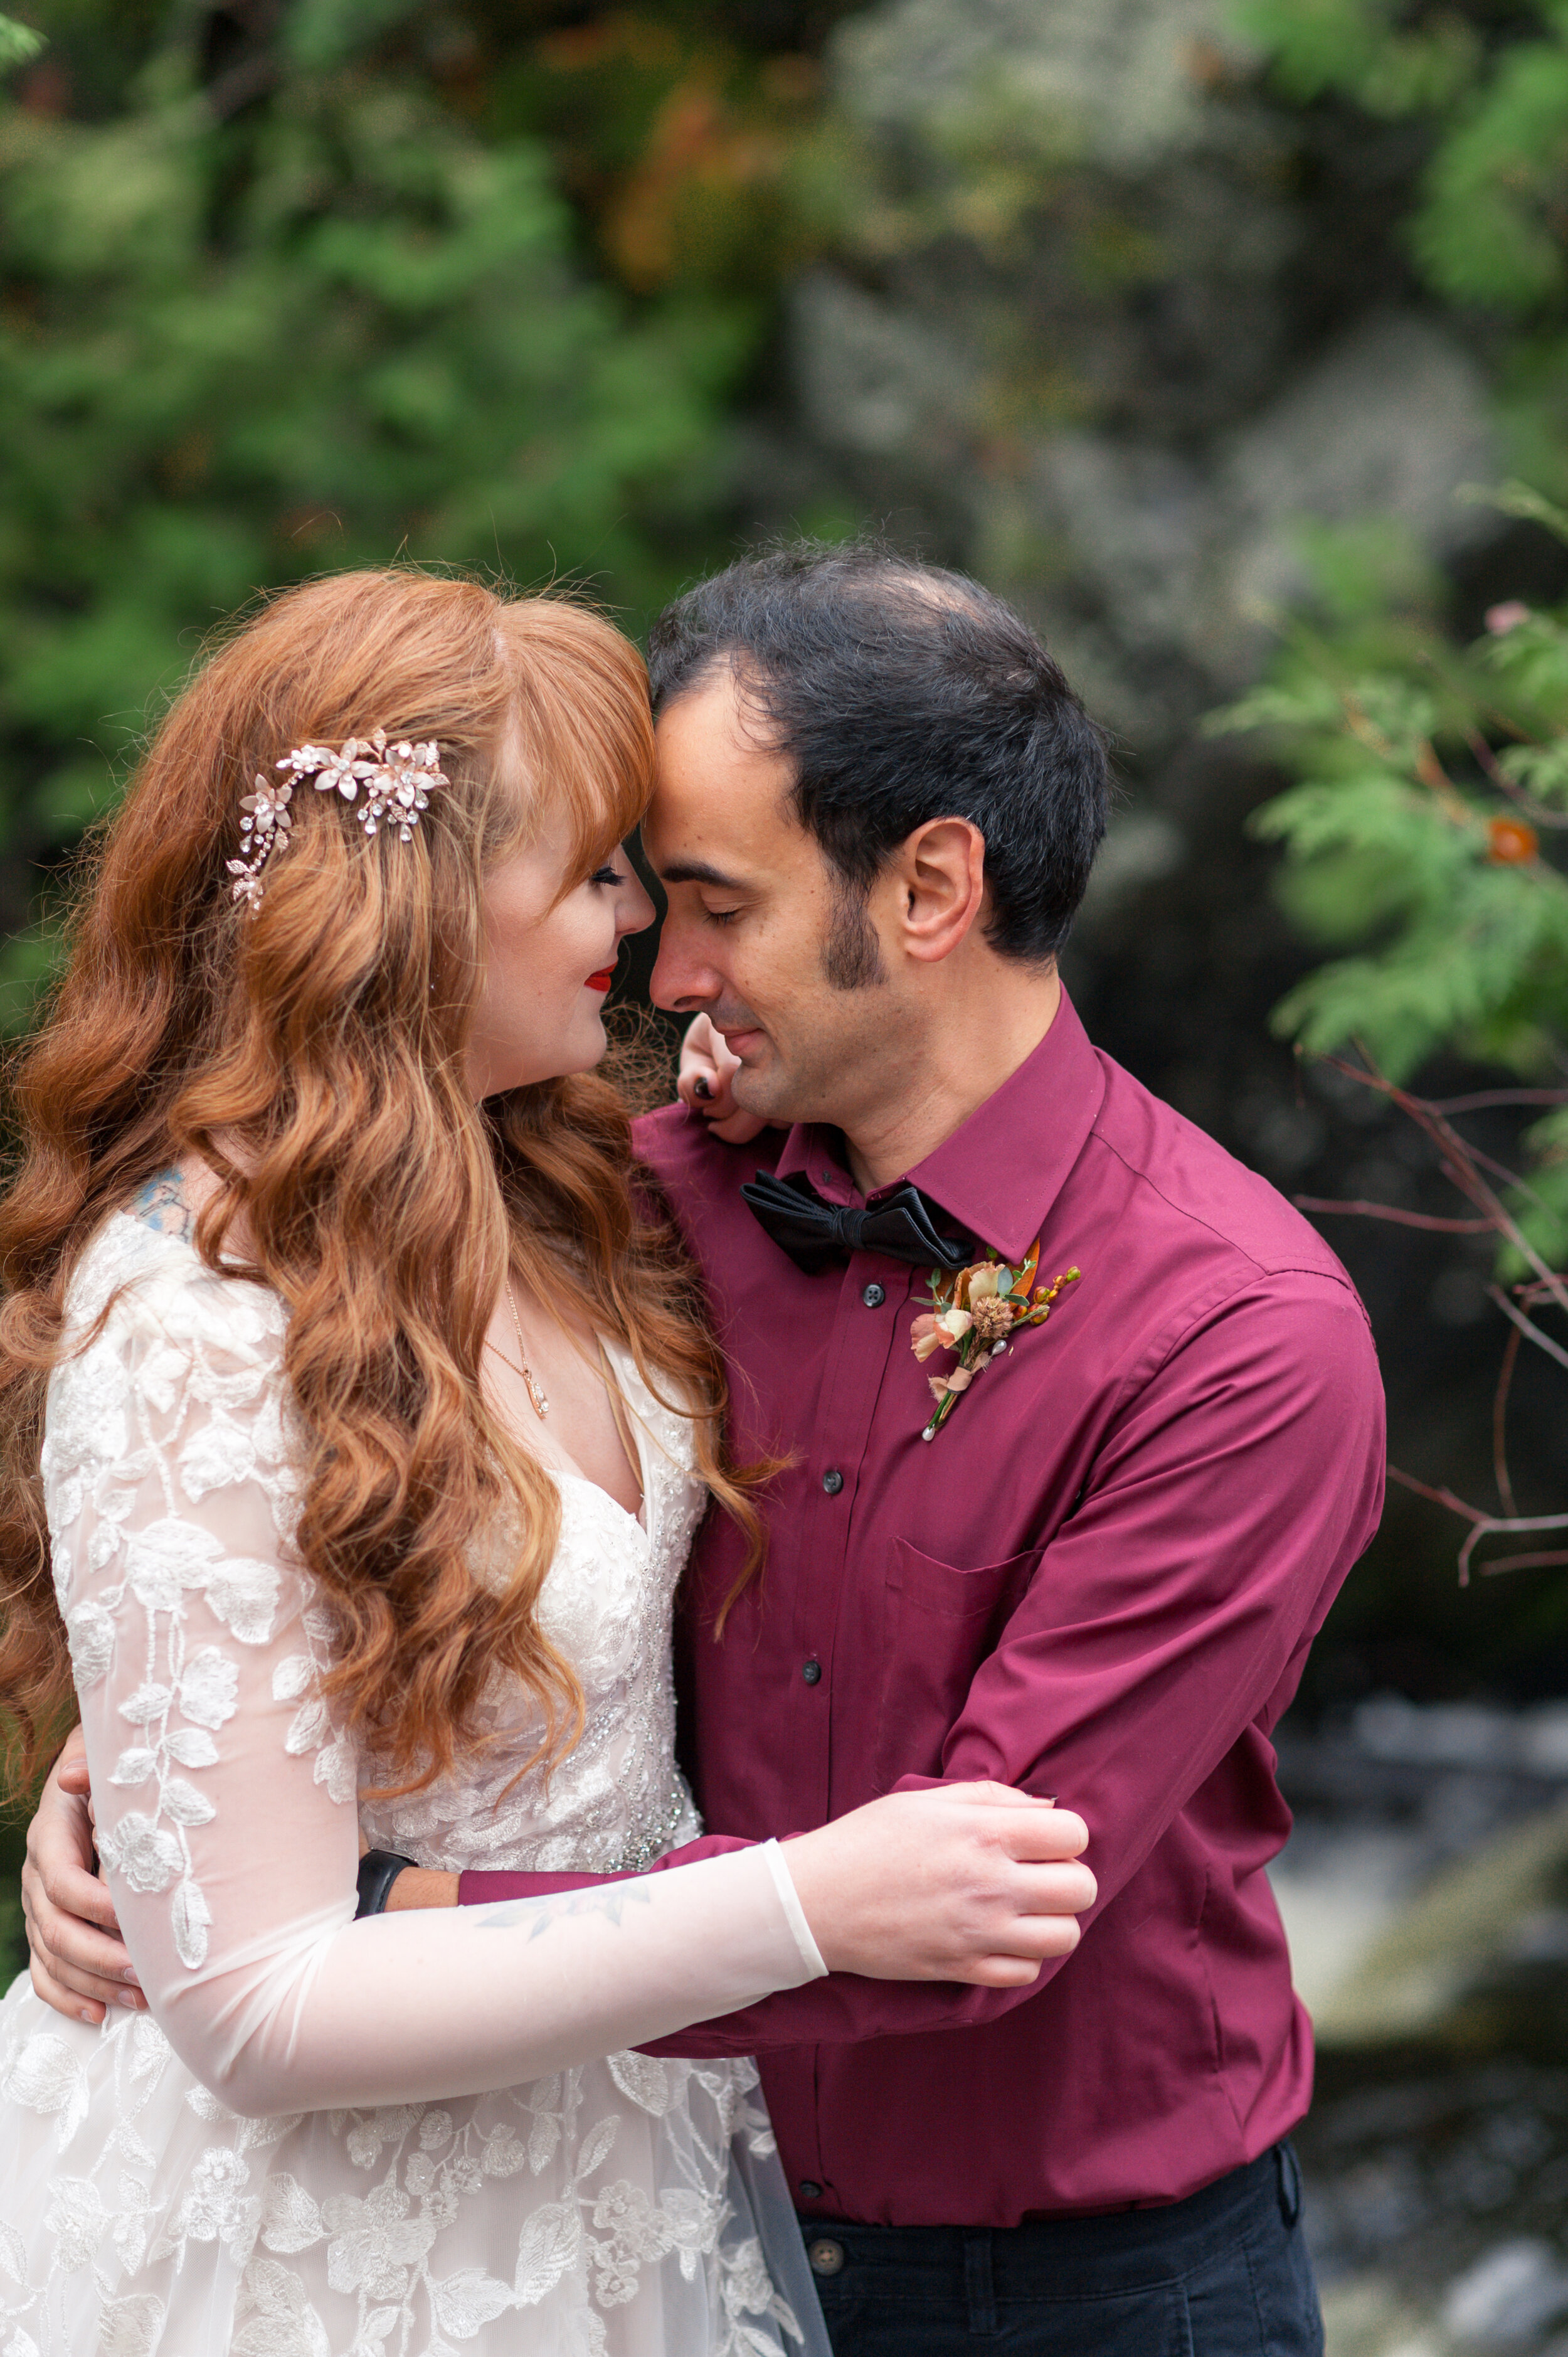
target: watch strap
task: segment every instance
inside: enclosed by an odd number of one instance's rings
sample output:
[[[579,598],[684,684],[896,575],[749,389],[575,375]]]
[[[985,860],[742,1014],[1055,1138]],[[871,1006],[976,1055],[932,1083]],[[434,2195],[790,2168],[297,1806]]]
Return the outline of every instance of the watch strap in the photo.
[[[355,1920],[384,1911],[392,1883],[404,1868],[415,1865],[416,1861],[403,1855],[379,1849],[371,1849],[360,1857],[358,1873],[358,1902]]]

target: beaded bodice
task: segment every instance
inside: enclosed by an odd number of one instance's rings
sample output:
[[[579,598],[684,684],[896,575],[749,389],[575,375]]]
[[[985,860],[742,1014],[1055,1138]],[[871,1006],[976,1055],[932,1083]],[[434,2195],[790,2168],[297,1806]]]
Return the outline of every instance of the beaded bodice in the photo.
[[[447,1870],[496,1869],[601,1872],[639,1869],[701,1830],[688,1790],[675,1764],[671,1619],[675,1589],[706,1499],[693,1477],[690,1423],[652,1398],[628,1353],[607,1347],[637,1438],[643,1489],[642,1514],[635,1519],[597,1486],[575,1476],[560,1477],[562,1520],[559,1545],[541,1595],[540,1626],[577,1672],[585,1696],[582,1738],[553,1770],[517,1773],[540,1741],[541,1723],[512,1689],[496,1694],[488,1710],[489,1727],[501,1738],[495,1748],[421,1792],[386,1803],[361,1802],[361,1825],[371,1842]]]

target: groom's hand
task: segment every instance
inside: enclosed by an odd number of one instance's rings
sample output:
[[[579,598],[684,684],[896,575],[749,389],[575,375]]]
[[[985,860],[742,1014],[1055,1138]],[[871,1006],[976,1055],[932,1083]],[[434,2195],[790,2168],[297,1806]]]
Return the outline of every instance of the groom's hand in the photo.
[[[46,1781],[28,1834],[20,1883],[35,1992],[57,2011],[93,2025],[102,2022],[109,2005],[145,2011],[145,2002],[120,1933],[112,1898],[98,1871],[84,1742],[80,1727],[73,1730]]]
[[[715,1029],[706,1015],[699,1014],[689,1026],[682,1042],[676,1092],[682,1102],[705,1121],[714,1135],[727,1143],[745,1144],[758,1135],[768,1124],[737,1105],[732,1092],[733,1076],[741,1069],[741,1060],[731,1054],[722,1034]]]
[[[789,1842],[786,1853],[798,1897],[829,1969],[882,1980],[956,1982],[997,1988],[1029,1986],[1046,1961],[1071,1954],[1080,1937],[1077,1916],[1094,1906],[1098,1893],[1094,1875],[1080,1860],[1089,1832],[1079,1815],[997,1781],[940,1782],[884,1796]]]

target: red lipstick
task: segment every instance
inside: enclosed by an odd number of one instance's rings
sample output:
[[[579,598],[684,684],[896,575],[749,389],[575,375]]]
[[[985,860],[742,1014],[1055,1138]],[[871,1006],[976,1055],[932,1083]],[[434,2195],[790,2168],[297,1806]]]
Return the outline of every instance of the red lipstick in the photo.
[[[585,986],[599,993],[607,993],[613,983],[615,971],[614,967],[599,971],[588,977]]]

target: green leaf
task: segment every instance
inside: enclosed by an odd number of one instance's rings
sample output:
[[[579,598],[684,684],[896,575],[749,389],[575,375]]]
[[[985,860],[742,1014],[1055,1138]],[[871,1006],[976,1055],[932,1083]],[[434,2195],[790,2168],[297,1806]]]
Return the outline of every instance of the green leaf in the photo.
[[[1297,729],[1316,726],[1336,726],[1343,721],[1343,700],[1340,693],[1328,680],[1308,680],[1288,686],[1266,684],[1252,691],[1231,705],[1205,716],[1203,733],[1213,736],[1267,728]]]
[[[401,24],[414,13],[420,0],[297,0],[285,21],[284,38],[295,67],[306,72],[335,67]]]
[[[1470,484],[1460,486],[1455,497],[1466,503],[1489,505],[1512,517],[1538,522],[1559,538],[1568,542],[1568,511],[1545,499],[1529,484],[1512,479],[1497,488]]]
[[[46,45],[45,37],[32,27],[0,14],[0,72],[30,59],[39,54]]]
[[[1453,300],[1480,302],[1515,312],[1527,312],[1561,292],[1565,285],[1560,216],[1568,177],[1563,131],[1568,113],[1568,46],[1532,41],[1506,49],[1468,113],[1439,145],[1427,170],[1425,201],[1412,225],[1412,246],[1430,283]]]

